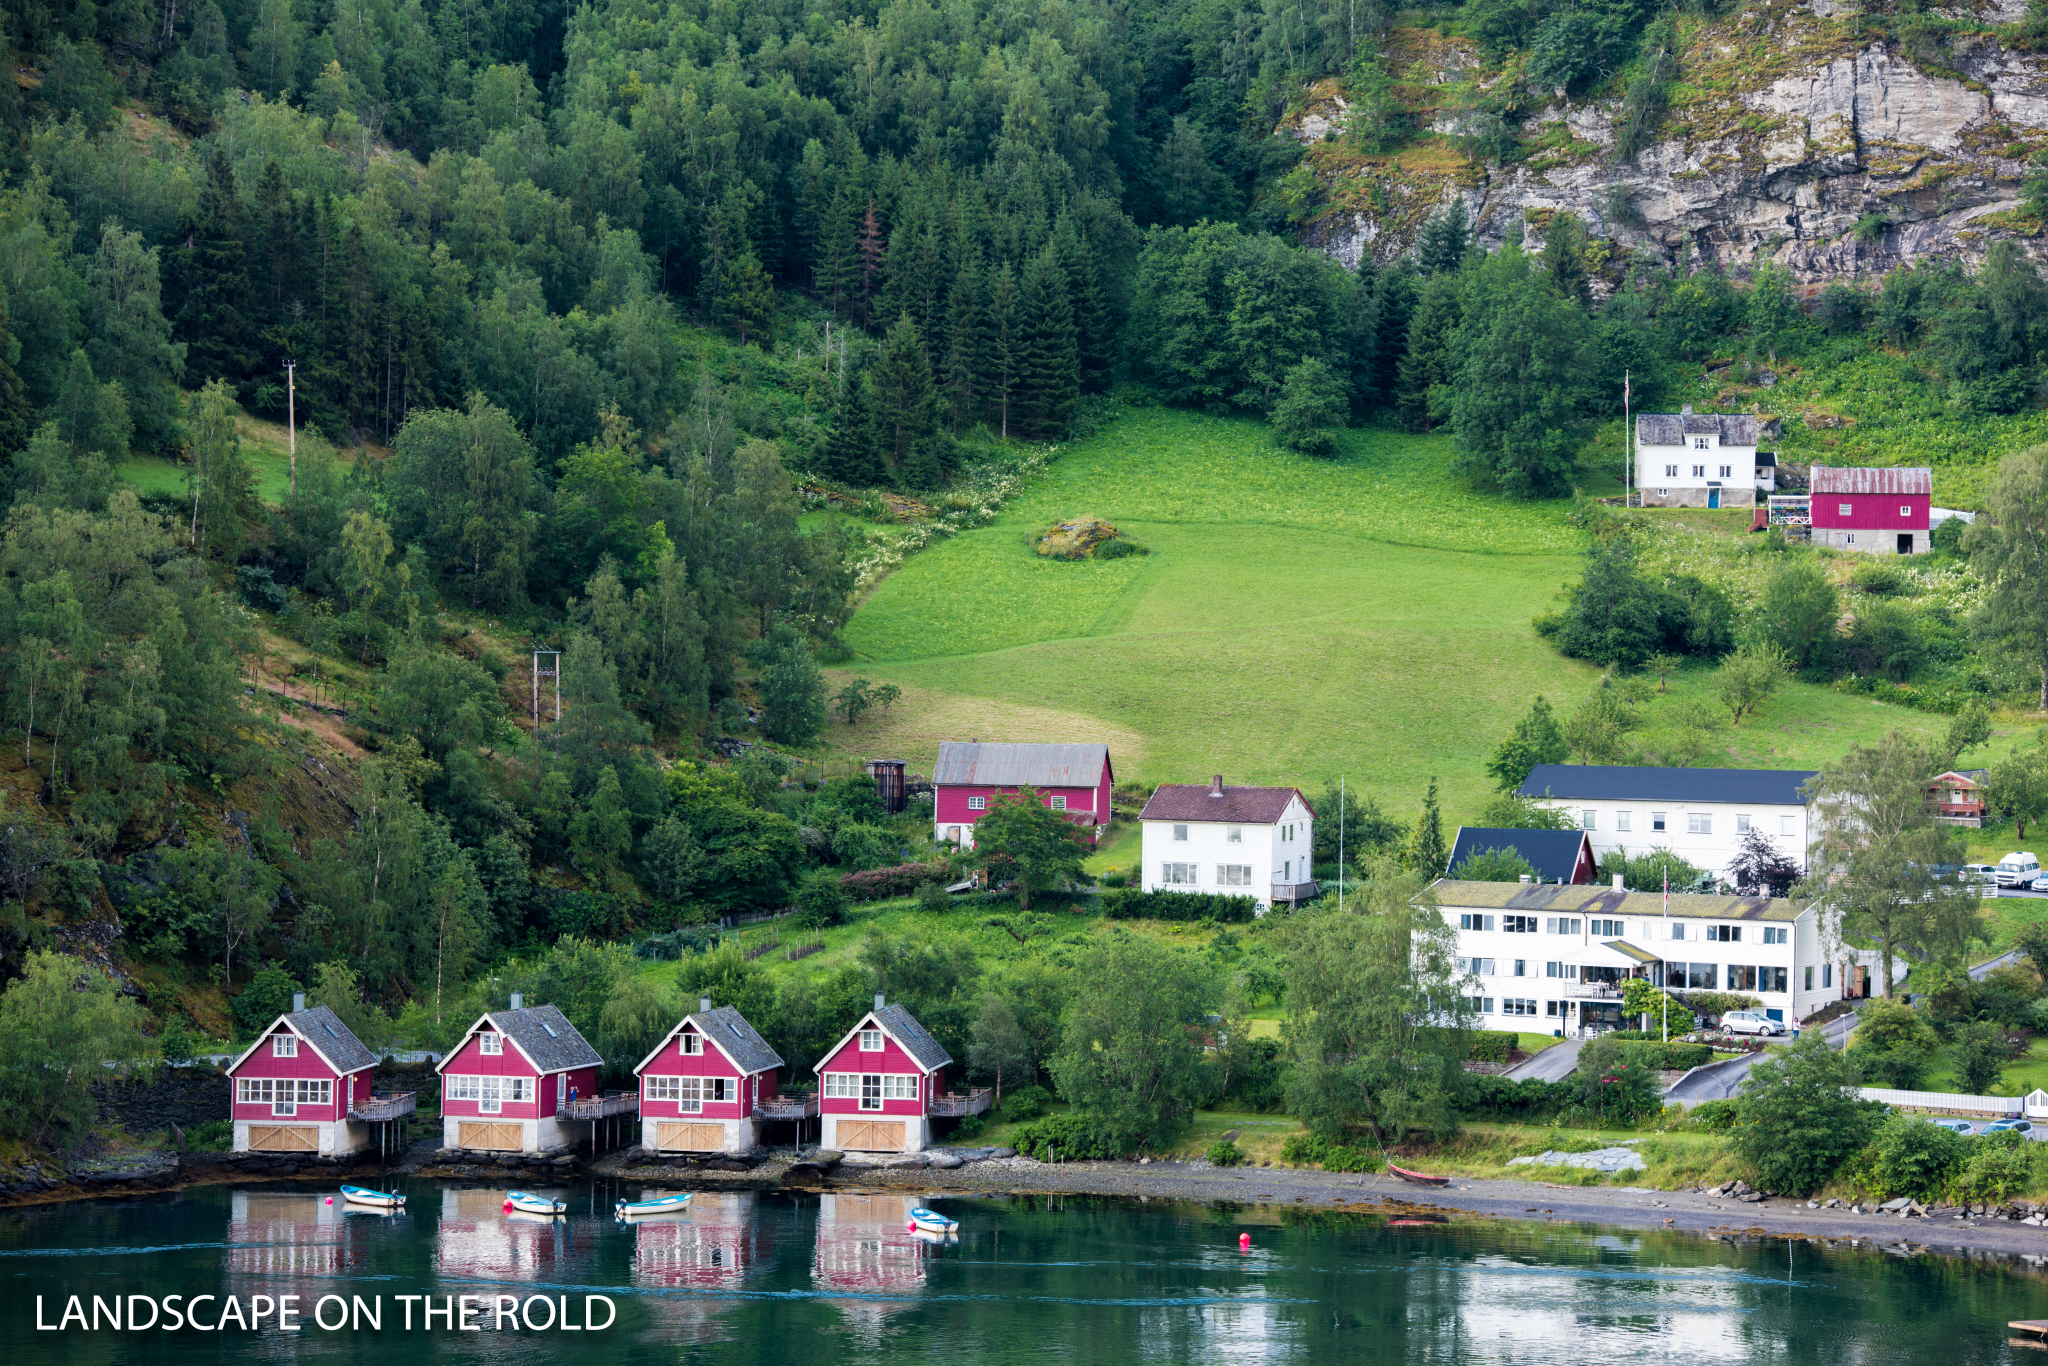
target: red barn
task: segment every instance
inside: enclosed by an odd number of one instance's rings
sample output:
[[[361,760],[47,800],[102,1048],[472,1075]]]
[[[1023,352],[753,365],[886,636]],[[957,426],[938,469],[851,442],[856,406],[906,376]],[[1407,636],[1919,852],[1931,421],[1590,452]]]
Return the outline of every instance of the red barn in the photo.
[[[351,1118],[351,1110],[371,1099],[375,1055],[326,1007],[305,1008],[304,993],[295,994],[293,1012],[279,1016],[226,1071],[233,1085],[233,1145],[235,1151],[270,1151],[330,1155],[350,1153],[369,1144],[369,1124]]]
[[[775,1099],[780,1068],[785,1064],[740,1012],[730,1006],[713,1009],[709,997],[700,1000],[700,1011],[684,1018],[634,1070],[639,1078],[642,1145],[649,1152],[742,1152],[759,1144],[762,1102]]]
[[[1815,465],[1810,469],[1811,542],[1840,549],[1877,554],[1923,554],[1931,548],[1931,469],[1926,467],[1861,468]]]
[[[1022,786],[1032,787],[1050,808],[1067,812],[1071,820],[1088,828],[1092,839],[1110,824],[1113,774],[1106,744],[993,744],[942,741],[934,771],[935,840],[973,847],[973,826],[997,797],[1014,797]]]
[[[523,1007],[520,994],[513,993],[509,1010],[491,1011],[480,1017],[436,1068],[442,1078],[443,1145],[451,1149],[536,1152],[577,1142],[587,1133],[587,1122],[564,1117],[570,1098],[594,1099],[602,1058],[555,1006]]]
[[[822,1147],[836,1150],[918,1152],[930,1144],[932,1117],[962,1116],[989,1108],[987,1089],[952,1096],[945,1092],[946,1073],[954,1061],[903,1005],[888,1005],[878,993],[873,1010],[863,1017],[814,1069],[818,1073]]]

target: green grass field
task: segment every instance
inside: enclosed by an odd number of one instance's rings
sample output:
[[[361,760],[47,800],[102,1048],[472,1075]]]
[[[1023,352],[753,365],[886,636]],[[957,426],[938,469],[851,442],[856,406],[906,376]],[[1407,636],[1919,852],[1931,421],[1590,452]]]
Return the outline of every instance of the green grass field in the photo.
[[[290,485],[290,457],[284,424],[269,422],[243,415],[236,421],[242,440],[241,452],[253,475],[258,497],[265,503],[278,507],[285,503]],[[156,456],[136,455],[116,466],[117,477],[147,495],[191,496],[186,465]],[[299,437],[302,448],[308,441],[319,440],[302,429]],[[334,452],[337,459],[347,462],[352,452]]]
[[[1064,453],[1050,472],[983,527],[927,549],[878,586],[846,632],[857,663],[834,674],[897,682],[906,694],[891,714],[830,732],[840,747],[929,763],[941,738],[1106,740],[1121,780],[1280,782],[1315,790],[1343,775],[1393,815],[1412,820],[1431,776],[1440,779],[1448,822],[1475,812],[1491,789],[1482,764],[1539,692],[1567,711],[1597,682],[1598,670],[1558,656],[1530,626],[1578,569],[1583,536],[1566,523],[1564,503],[1516,503],[1472,493],[1450,475],[1450,442],[1374,429],[1350,432],[1340,458],[1320,461],[1276,449],[1261,423],[1153,408],[1134,412]],[[1738,729],[1723,729],[1707,765],[1815,767],[1895,727],[1933,733],[1944,719],[1810,686],[1790,685]],[[1150,556],[1069,564],[1035,556],[1030,539],[1053,520],[1084,514],[1105,517],[1152,548]],[[1711,686],[1705,672],[1674,679],[1673,697]]]

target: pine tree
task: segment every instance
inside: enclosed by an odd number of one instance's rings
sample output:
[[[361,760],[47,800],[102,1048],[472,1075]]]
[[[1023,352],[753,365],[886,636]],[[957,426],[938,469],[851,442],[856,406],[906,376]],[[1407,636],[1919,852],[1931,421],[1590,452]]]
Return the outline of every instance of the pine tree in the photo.
[[[1592,302],[1590,276],[1586,262],[1586,231],[1576,216],[1568,212],[1558,212],[1545,232],[1543,264],[1553,291],[1589,309]]]
[[[856,249],[857,265],[857,292],[855,300],[855,320],[864,328],[868,325],[871,305],[880,280],[884,249],[881,227],[876,214],[874,197],[870,195],[860,224]]]
[[[1056,236],[1069,293],[1073,302],[1080,388],[1088,392],[1106,391],[1110,378],[1114,344],[1096,262],[1085,237],[1074,232],[1070,218],[1063,216],[1060,230]]]
[[[945,370],[945,397],[950,412],[952,433],[957,436],[962,423],[971,423],[979,413],[978,402],[983,389],[982,355],[987,345],[984,272],[979,261],[970,257],[959,266],[950,291],[948,332],[950,341]]]
[[[865,365],[856,362],[843,373],[840,401],[822,453],[822,471],[827,477],[850,487],[874,487],[886,483],[886,476],[879,451]]]
[[[1433,775],[1429,781],[1422,811],[1407,855],[1410,868],[1429,877],[1443,876],[1449,854],[1445,846],[1437,790],[1437,780]]]
[[[1041,438],[1064,435],[1079,397],[1079,361],[1072,302],[1055,248],[1050,243],[1028,264],[1020,296],[1018,333],[1022,342],[1020,419],[1025,435]]]
[[[1017,285],[1010,265],[1006,260],[999,269],[989,296],[982,375],[989,409],[998,419],[999,436],[1008,439],[1012,403],[1018,392],[1023,358],[1023,349],[1019,335],[1019,305]]]
[[[256,198],[261,244],[255,254],[259,273],[257,287],[253,291],[252,317],[259,332],[281,321],[287,298],[296,294],[294,277],[297,261],[293,207],[278,161],[270,158],[258,183]]]
[[[28,442],[34,423],[34,407],[14,366],[21,356],[21,346],[10,328],[4,298],[0,298],[0,452],[10,456],[24,449]]]
[[[361,223],[349,223],[342,253],[342,272],[345,295],[345,315],[341,362],[350,418],[358,427],[374,424],[377,394],[377,293]]]
[[[1461,314],[1456,275],[1431,276],[1424,286],[1422,297],[1410,321],[1406,345],[1398,365],[1397,407],[1404,425],[1411,431],[1429,432],[1433,426],[1430,398],[1433,387],[1453,383],[1456,371],[1454,341]]]
[[[818,287],[820,263],[828,241],[832,207],[830,174],[823,145],[814,138],[806,141],[800,161],[793,174],[794,215],[792,224],[796,249],[801,255],[802,264],[809,272],[814,292],[823,293]]]
[[[190,270],[177,319],[179,333],[187,345],[186,365],[193,378],[243,377],[254,363],[250,351],[248,222],[225,149],[216,148],[208,163],[193,229],[190,233]]]
[[[888,332],[871,375],[876,425],[891,468],[899,468],[914,447],[928,437],[934,424],[935,400],[930,363],[915,322],[906,310]]]
[[[1454,198],[1450,203],[1429,216],[1423,227],[1417,249],[1420,266],[1424,273],[1431,275],[1457,270],[1462,262],[1470,240],[1467,214],[1463,200]]]
[[[816,289],[835,316],[851,316],[858,283],[858,248],[860,221],[857,202],[848,188],[843,185],[833,201],[826,242],[818,263]]]

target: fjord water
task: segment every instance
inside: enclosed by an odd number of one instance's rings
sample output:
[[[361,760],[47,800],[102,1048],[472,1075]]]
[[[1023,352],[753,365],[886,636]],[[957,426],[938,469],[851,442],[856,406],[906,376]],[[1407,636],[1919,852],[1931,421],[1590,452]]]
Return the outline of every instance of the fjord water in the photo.
[[[474,1362],[753,1363],[799,1366],[897,1362],[1310,1363],[1940,1362],[1952,1366],[2035,1357],[2006,1343],[2008,1319],[2048,1316],[2048,1280],[2028,1265],[1762,1241],[1728,1244],[1685,1235],[1479,1219],[1440,1223],[1060,1197],[934,1200],[961,1223],[957,1242],[933,1242],[904,1230],[914,1198],[895,1193],[698,1194],[687,1219],[622,1226],[608,1212],[623,1190],[585,1185],[562,1190],[572,1215],[552,1221],[505,1216],[501,1191],[415,1183],[404,1215],[352,1214],[306,1187],[202,1188],[176,1196],[55,1206],[0,1214],[0,1350],[9,1366],[292,1360],[402,1364],[450,1356]],[[36,1331],[36,1295],[53,1324],[72,1295],[299,1295],[304,1332]],[[393,1296],[499,1293],[562,1298],[602,1292],[617,1302],[617,1323],[603,1332],[403,1330]],[[308,1310],[321,1294],[385,1298],[383,1330],[319,1331]]]

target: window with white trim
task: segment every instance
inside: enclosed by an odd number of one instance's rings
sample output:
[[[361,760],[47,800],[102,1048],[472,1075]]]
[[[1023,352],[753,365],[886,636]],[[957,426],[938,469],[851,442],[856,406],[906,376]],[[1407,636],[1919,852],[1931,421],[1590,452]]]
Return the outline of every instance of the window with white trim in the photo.
[[[1186,842],[1189,838],[1189,828],[1187,824],[1173,824],[1171,837],[1174,842]]]
[[[1631,831],[1632,812],[1624,810],[1615,812],[1615,828],[1617,832],[1627,833]]]
[[[1721,465],[1719,468],[1719,478],[1726,479],[1732,477],[1732,466],[1728,465]]]
[[[1751,816],[1747,813],[1738,813],[1735,817],[1735,829],[1738,834],[1747,833],[1751,830]]]
[[[1777,944],[1782,945],[1788,943],[1789,930],[1785,927],[1763,927],[1764,944]]]
[[[1511,1016],[1534,1016],[1538,1013],[1536,1000],[1531,999],[1503,998],[1501,1014]]]
[[[1702,436],[1694,437],[1693,445],[1693,449],[1698,450],[1706,450],[1711,449],[1709,438]]]
[[[1471,957],[1458,959],[1460,970],[1475,976],[1494,976],[1495,960],[1488,958]]]
[[[480,1091],[480,1077],[473,1075],[449,1075],[444,1078],[443,1091],[445,1100],[473,1102],[479,1099]]]
[[[1589,831],[1597,830],[1597,810],[1589,808],[1581,811],[1581,829]]]
[[[1705,478],[1706,466],[1697,464],[1692,467],[1692,477],[1697,478]]]
[[[1848,503],[1843,503],[1838,505],[1838,515],[1845,517],[1851,515],[1852,505]]]
[[[824,1097],[832,1099],[847,1099],[856,1098],[859,1094],[859,1074],[846,1072],[827,1072],[824,1076]]]
[[[1687,825],[1688,833],[1695,834],[1712,834],[1712,824],[1711,813],[1701,812],[1690,812],[1687,816]]]
[[[1169,885],[1195,885],[1198,881],[1197,864],[1189,862],[1167,862],[1162,865],[1162,883]]]
[[[1238,844],[1242,843],[1242,827],[1237,825],[1225,825],[1225,839],[1227,843]]]
[[[968,798],[967,807],[971,810],[985,810],[987,806],[987,800],[985,796],[974,796]]]
[[[1067,809],[1067,799],[1063,796],[1054,796],[1049,799],[1049,808],[1058,811],[1063,811]]]
[[[918,1077],[914,1074],[885,1074],[882,1078],[882,1096],[884,1100],[916,1100],[918,1096]]]
[[[859,1049],[863,1052],[882,1052],[884,1047],[884,1033],[879,1029],[865,1029],[859,1032]]]
[[[680,1100],[681,1078],[670,1076],[646,1076],[644,1080],[646,1100],[652,1102],[672,1102]]]
[[[1653,832],[1665,832],[1667,823],[1666,813],[1660,812],[1651,812],[1651,828]]]
[[[1912,514],[1912,508],[1909,506],[1900,506],[1900,517],[1910,517]]]
[[[1469,1006],[1478,1014],[1493,1014],[1493,998],[1489,998],[1477,996],[1466,997]]]
[[[245,1104],[270,1105],[274,1116],[293,1116],[298,1105],[327,1106],[332,1102],[332,1081],[311,1079],[238,1079],[238,1101]]]
[[[1252,866],[1247,865],[1218,864],[1217,869],[1217,885],[1230,887],[1241,886],[1250,886],[1252,882]]]
[[[280,1034],[273,1037],[273,1057],[296,1057],[298,1041],[296,1036],[288,1034]]]
[[[503,1049],[502,1036],[494,1032],[486,1031],[479,1034],[480,1053],[489,1056],[495,1056],[502,1055]]]
[[[879,1074],[862,1074],[860,1078],[859,1108],[863,1110],[880,1110],[882,1106],[881,1083],[883,1077]]]
[[[703,1048],[702,1036],[687,1030],[681,1037],[680,1044],[680,1052],[684,1055],[701,1055]]]
[[[1795,834],[1795,817],[1791,815],[1780,815],[1781,836],[1791,836]]]

